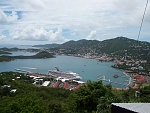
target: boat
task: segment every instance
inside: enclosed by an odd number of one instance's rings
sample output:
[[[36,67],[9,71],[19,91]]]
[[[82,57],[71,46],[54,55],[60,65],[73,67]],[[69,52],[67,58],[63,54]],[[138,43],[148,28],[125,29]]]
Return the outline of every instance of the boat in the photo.
[[[118,78],[118,74],[114,74],[113,76],[114,78]]]
[[[83,78],[79,76],[80,75],[71,71],[65,72],[61,71],[56,67],[55,66],[56,70],[49,70],[48,75],[52,76],[56,78],[60,77],[65,79],[74,80],[80,80]]]

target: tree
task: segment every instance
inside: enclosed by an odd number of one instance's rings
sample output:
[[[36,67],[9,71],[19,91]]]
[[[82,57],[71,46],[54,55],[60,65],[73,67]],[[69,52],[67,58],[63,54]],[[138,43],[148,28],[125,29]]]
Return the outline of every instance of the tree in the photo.
[[[97,106],[97,113],[110,113],[111,108],[111,104],[114,103],[116,103],[117,101],[117,103],[121,101],[116,97],[114,95],[111,97],[104,96],[99,99],[99,104]]]
[[[72,96],[69,97],[70,103],[70,108],[72,108],[73,112],[79,113],[83,112],[81,113],[90,113],[96,111],[97,109],[98,102],[100,97],[105,96],[106,92],[106,88],[102,85],[102,81],[95,82],[87,81],[87,84],[83,86],[74,93],[70,95]]]
[[[2,113],[4,112],[5,113],[11,113],[9,112],[14,113],[46,113],[45,109],[44,108],[41,103],[42,103],[40,99],[35,99],[31,97],[25,97],[27,96],[23,97],[21,99],[21,97],[8,103],[8,105],[4,108],[6,109],[3,109]]]
[[[10,87],[5,87],[1,88],[1,89],[0,93],[1,91],[1,96],[5,96],[9,95],[11,90]]]

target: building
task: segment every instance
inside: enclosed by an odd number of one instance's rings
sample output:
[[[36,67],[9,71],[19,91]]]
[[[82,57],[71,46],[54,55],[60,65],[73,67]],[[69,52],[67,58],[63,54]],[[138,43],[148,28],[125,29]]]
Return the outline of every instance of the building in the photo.
[[[46,81],[41,85],[44,86],[48,86],[50,83],[50,81]]]
[[[134,74],[133,77],[133,81],[139,84],[145,83],[147,81],[145,76],[136,74]]]
[[[111,109],[111,113],[150,113],[150,103],[112,103]]]

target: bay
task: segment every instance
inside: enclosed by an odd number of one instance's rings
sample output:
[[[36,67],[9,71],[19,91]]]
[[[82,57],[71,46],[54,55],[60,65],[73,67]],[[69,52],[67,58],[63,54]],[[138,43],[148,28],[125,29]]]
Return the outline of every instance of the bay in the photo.
[[[19,51],[13,51],[15,52],[10,52],[13,54],[8,54],[6,55],[13,56],[21,56],[19,55],[26,56],[31,56],[36,54],[36,52],[29,52],[21,51],[17,52]]]
[[[109,80],[114,82],[110,84],[114,87],[122,88],[126,86],[122,85],[123,84],[127,84],[127,80],[129,80],[129,76],[128,78],[122,71],[111,67],[114,63],[112,62],[98,62],[97,60],[93,59],[87,59],[78,57],[68,56],[56,56],[56,58],[40,59],[19,59],[9,62],[0,62],[0,72],[15,71],[14,69],[17,68],[29,71],[41,73],[46,74],[48,73],[48,70],[52,70],[56,68],[54,67],[58,67],[61,71],[72,71],[79,74],[82,78],[83,79],[81,80],[86,82],[88,80],[94,81],[98,81],[98,77],[101,76],[105,76],[106,79],[111,79]],[[113,75],[116,74],[123,77],[114,78]],[[104,82],[103,80],[103,84],[107,84],[110,82]],[[116,84],[119,83],[121,84]],[[115,83],[116,82],[118,83]]]

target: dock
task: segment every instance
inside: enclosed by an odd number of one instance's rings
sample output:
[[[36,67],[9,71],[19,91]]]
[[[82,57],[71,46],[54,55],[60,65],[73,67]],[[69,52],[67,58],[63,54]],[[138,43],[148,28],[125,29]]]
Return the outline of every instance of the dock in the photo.
[[[125,86],[127,86],[127,85],[122,83],[111,81],[110,79],[106,79],[105,76],[102,76],[97,79],[99,80],[106,81],[107,82],[117,84]]]

